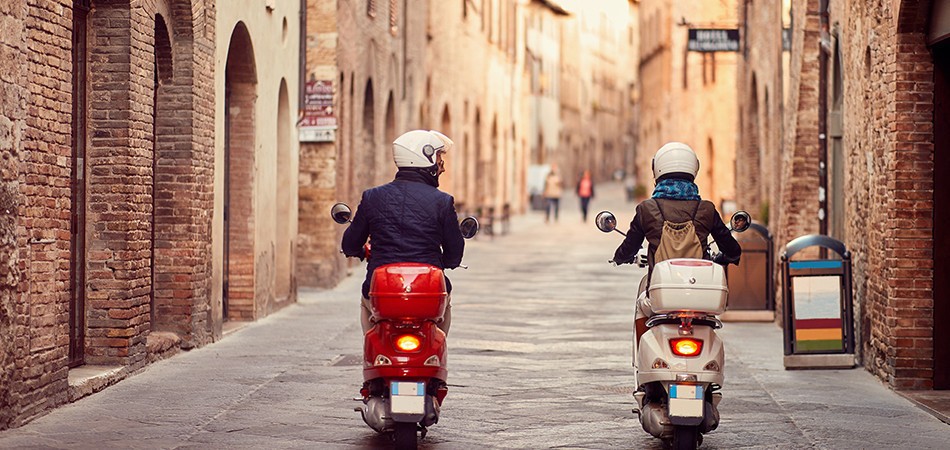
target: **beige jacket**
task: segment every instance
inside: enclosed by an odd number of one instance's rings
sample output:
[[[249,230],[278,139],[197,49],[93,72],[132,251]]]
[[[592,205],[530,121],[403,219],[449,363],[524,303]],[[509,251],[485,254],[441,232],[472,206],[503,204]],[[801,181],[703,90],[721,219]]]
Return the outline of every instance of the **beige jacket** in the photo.
[[[555,172],[551,172],[546,178],[543,194],[544,198],[561,198],[563,191],[563,182],[559,174]]]

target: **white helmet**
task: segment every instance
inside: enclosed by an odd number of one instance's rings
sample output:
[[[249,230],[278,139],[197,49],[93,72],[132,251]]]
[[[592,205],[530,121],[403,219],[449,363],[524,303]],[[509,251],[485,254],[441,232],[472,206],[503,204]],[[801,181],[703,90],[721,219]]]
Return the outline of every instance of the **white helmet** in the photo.
[[[680,173],[688,175],[694,180],[699,170],[699,161],[694,151],[686,144],[679,142],[669,142],[661,147],[656,153],[652,161],[652,166],[654,179],[657,180],[666,175],[676,173]]]
[[[393,158],[397,167],[411,167],[428,168],[436,165],[437,154],[447,152],[454,144],[452,140],[438,131],[413,130],[403,134],[394,141],[392,146]]]

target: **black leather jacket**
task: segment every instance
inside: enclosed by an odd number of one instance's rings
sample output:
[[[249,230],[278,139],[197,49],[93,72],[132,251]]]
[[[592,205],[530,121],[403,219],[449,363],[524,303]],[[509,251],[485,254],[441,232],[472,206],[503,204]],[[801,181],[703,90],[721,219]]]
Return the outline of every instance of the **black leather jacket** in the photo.
[[[363,258],[364,254],[363,246],[371,236],[371,253],[367,267],[367,275],[362,288],[363,298],[368,298],[370,281],[374,270],[382,265],[400,262],[413,262],[430,264],[444,269],[458,267],[461,262],[464,248],[464,240],[461,234],[453,197],[437,189],[437,181],[423,173],[405,169],[398,172],[394,181],[365,191],[351,223],[343,235],[342,248],[345,255]],[[446,276],[447,289],[451,292],[451,284]]]

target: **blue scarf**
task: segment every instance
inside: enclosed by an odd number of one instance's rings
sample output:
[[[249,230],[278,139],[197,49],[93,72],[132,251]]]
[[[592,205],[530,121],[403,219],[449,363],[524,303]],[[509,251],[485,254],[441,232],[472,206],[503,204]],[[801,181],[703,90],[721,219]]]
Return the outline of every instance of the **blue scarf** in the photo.
[[[665,179],[657,183],[653,193],[652,198],[659,199],[688,200],[701,200],[698,191],[697,185],[691,181],[679,179]]]

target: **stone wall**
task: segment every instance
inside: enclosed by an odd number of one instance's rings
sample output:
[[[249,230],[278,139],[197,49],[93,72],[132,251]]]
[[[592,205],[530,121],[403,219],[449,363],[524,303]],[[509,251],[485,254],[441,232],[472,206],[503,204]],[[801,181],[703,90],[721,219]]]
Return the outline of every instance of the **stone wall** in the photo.
[[[71,111],[70,92],[71,84],[71,34],[72,28],[71,1],[62,0],[57,2],[28,2],[26,22],[27,76],[23,81],[29,90],[23,151],[20,155],[20,204],[17,230],[18,264],[20,271],[14,343],[15,347],[16,373],[13,387],[18,398],[14,424],[28,420],[66,401],[68,335],[69,187],[71,160],[70,135]]]
[[[777,207],[779,203],[780,177],[783,121],[785,72],[783,65],[789,53],[782,50],[782,29],[776,25],[787,21],[787,13],[779,2],[754,2],[750,0],[743,0],[739,8],[742,45],[739,56],[738,87],[739,116],[737,134],[738,138],[736,161],[736,206],[751,213],[754,220],[773,230],[777,222],[770,206]]]
[[[191,347],[209,342],[210,219],[212,144],[211,38],[215,32],[203,21],[215,13],[190,0],[149,0],[131,5],[92,1],[87,15],[73,10],[73,0],[5,2],[0,7],[5,32],[0,77],[3,95],[0,141],[5,154],[0,195],[0,229],[16,233],[0,236],[0,242],[16,243],[15,252],[0,245],[3,266],[0,285],[0,428],[22,424],[67,401],[70,345],[76,343],[75,364],[119,365],[129,374],[150,361],[146,344],[152,331],[166,330],[178,333],[175,341]],[[74,13],[86,16],[86,54],[74,42]],[[87,102],[74,112],[73,82],[84,80]],[[72,221],[73,201],[81,197],[85,220]],[[73,249],[72,230],[82,234],[86,247]],[[85,67],[81,73],[74,70],[74,49]],[[74,293],[82,299],[73,312],[70,299]],[[77,147],[85,147],[85,159],[73,154]],[[86,273],[72,285],[72,271]],[[159,66],[158,85],[152,68]]]
[[[20,205],[22,198],[20,190],[19,160],[23,154],[29,93],[26,81],[29,75],[28,66],[27,4],[19,0],[1,0],[0,5],[0,29],[4,29],[4,37],[0,45],[0,61],[4,62],[0,70],[0,151],[4,155],[0,162],[0,430],[17,423],[21,394],[16,388],[23,362],[19,357],[25,349],[22,334],[28,316],[18,294],[20,274],[17,229],[21,214]]]
[[[333,203],[344,200],[352,202],[351,197],[337,187],[345,186],[349,183],[346,171],[338,170],[340,160],[338,152],[342,150],[343,138],[350,131],[342,128],[344,114],[348,113],[343,104],[345,81],[339,74],[337,63],[338,36],[337,25],[337,2],[333,0],[307,0],[306,79],[323,80],[332,80],[334,84],[335,114],[338,125],[335,142],[301,143],[299,190],[299,237],[297,259],[298,279],[301,286],[327,286],[335,284],[344,272],[345,262],[338,252],[340,240],[345,227],[328,220],[329,210]]]
[[[737,91],[737,55],[732,52],[701,53],[687,50],[688,27],[704,28],[709,24],[734,23],[737,19],[736,1],[691,3],[666,0],[645,0],[640,3],[640,105],[638,154],[636,158],[638,182],[646,188],[649,196],[654,184],[651,167],[653,154],[666,142],[679,141],[687,143],[695,150],[700,161],[700,170],[696,178],[701,196],[721,207],[723,201],[735,200],[736,123],[738,115],[736,99]],[[682,24],[683,19],[690,22],[688,26]]]
[[[829,107],[834,105],[836,58],[840,67],[842,106],[843,215],[845,243],[851,251],[854,270],[855,327],[859,354],[866,368],[896,389],[929,389],[933,387],[934,348],[933,289],[934,170],[933,165],[933,56],[926,45],[925,37],[930,1],[883,2],[869,1],[832,2],[829,18]],[[786,113],[781,203],[777,241],[783,243],[799,235],[818,232],[817,102],[818,2],[814,0],[793,3],[794,31],[789,100]]]

